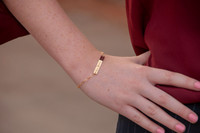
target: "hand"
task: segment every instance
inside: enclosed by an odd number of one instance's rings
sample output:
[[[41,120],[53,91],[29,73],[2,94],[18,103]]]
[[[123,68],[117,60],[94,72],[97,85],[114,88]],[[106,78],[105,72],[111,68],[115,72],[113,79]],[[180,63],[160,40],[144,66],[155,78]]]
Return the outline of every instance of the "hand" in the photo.
[[[91,98],[101,104],[119,113],[128,118],[142,127],[151,132],[162,133],[158,131],[160,130],[164,132],[163,128],[153,122],[140,112],[142,112],[148,116],[169,128],[174,131],[179,132],[184,132],[185,126],[177,120],[169,115],[158,106],[156,104],[160,105],[174,113],[178,115],[192,123],[194,123],[197,121],[198,117],[193,111],[188,108],[171,96],[153,85],[158,84],[171,85],[199,91],[200,89],[195,87],[196,80],[178,73],[172,72],[165,70],[148,67],[143,65],[147,60],[149,58],[150,52],[147,52],[139,56],[129,57],[119,57],[107,55],[98,74],[91,79],[80,88]],[[197,118],[191,119],[192,114]],[[179,127],[182,126],[182,129]]]

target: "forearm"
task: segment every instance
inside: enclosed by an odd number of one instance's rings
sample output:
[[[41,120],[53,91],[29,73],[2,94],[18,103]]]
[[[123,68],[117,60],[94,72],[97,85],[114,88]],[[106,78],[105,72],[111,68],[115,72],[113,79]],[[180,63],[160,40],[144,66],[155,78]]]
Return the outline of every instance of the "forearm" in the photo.
[[[23,25],[39,43],[64,69],[71,77],[77,84],[91,73],[95,66],[100,54],[98,50],[94,47],[76,27],[70,20],[65,13],[56,0],[3,0],[9,9],[13,14]]]

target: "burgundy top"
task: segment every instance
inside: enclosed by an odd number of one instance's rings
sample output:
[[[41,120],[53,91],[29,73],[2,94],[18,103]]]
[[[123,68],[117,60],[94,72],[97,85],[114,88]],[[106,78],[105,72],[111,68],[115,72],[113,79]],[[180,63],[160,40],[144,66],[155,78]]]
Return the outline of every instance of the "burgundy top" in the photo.
[[[1,0],[0,1],[0,44],[2,44],[8,41],[16,38],[22,36],[27,35],[28,33],[24,28],[15,18],[9,11]]]
[[[135,51],[137,55],[141,54],[149,50],[151,51],[151,55],[147,63],[147,65],[152,67],[159,68],[181,73],[196,79],[200,81],[200,0],[136,0],[126,0],[127,14],[129,28],[132,44]],[[178,88],[171,86],[158,85],[156,86],[168,93],[183,103],[191,103],[200,102],[200,92],[190,90],[182,88]]]

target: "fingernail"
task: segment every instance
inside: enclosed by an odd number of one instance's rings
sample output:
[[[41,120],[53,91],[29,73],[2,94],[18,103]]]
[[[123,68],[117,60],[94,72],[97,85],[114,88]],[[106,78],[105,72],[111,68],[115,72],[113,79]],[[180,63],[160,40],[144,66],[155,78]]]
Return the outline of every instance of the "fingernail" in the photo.
[[[175,127],[177,131],[182,132],[186,131],[185,130],[185,126],[181,124],[177,124]]]
[[[189,118],[192,122],[196,122],[198,119],[198,117],[197,116],[193,114],[189,114]]]
[[[194,83],[194,85],[195,87],[200,89],[200,82],[198,81]]]
[[[157,129],[156,133],[164,133],[166,132],[162,129]]]

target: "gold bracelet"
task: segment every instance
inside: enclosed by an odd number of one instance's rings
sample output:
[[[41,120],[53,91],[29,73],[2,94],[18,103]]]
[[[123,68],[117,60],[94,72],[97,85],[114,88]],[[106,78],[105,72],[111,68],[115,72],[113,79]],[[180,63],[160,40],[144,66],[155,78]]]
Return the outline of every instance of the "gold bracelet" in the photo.
[[[92,74],[80,83],[77,87],[79,88],[86,82],[91,78],[96,75],[97,75],[103,62],[105,58],[104,54],[103,56],[104,52],[101,52],[101,55],[94,70]]]

